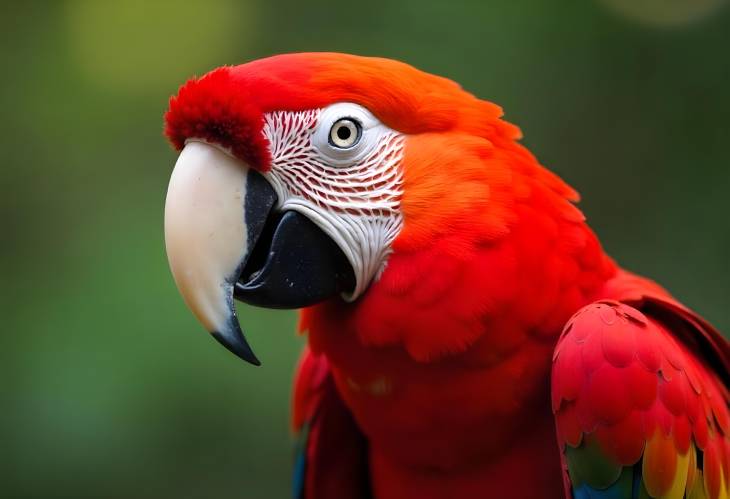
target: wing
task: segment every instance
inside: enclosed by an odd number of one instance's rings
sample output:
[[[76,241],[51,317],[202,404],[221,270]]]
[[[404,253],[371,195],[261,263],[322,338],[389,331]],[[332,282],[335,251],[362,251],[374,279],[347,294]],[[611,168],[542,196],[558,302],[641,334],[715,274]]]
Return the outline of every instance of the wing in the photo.
[[[554,353],[552,375],[552,405],[563,463],[566,497],[576,499],[649,498],[727,499],[730,480],[730,418],[728,412],[728,343],[708,324],[687,309],[659,293],[651,297],[627,294],[625,299],[642,310],[616,301],[596,302],[579,311],[566,325]]]
[[[293,406],[293,425],[297,440],[293,486],[294,499],[370,499],[367,448],[367,442],[357,426],[349,410],[341,400],[335,386],[327,360],[324,356],[315,356],[305,346],[296,377]]]

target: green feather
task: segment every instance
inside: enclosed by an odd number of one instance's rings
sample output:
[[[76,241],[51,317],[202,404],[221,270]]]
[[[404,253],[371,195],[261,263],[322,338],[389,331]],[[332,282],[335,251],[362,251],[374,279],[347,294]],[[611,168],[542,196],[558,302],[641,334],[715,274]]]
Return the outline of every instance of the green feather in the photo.
[[[577,449],[567,445],[565,452],[570,478],[574,487],[578,487],[585,483],[595,489],[605,489],[618,480],[621,475],[622,465],[613,462],[605,456],[596,440],[586,435]]]

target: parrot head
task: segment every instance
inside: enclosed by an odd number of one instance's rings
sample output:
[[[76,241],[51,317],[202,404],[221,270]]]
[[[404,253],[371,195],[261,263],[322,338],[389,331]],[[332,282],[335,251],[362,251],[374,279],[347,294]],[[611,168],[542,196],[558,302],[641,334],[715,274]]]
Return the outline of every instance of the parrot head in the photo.
[[[165,117],[165,134],[180,153],[170,179],[165,208],[165,240],[171,271],[183,298],[202,325],[225,347],[248,362],[260,364],[242,333],[233,300],[271,308],[301,308],[331,301],[350,308],[368,299],[377,303],[378,288],[385,280],[390,294],[407,291],[405,282],[439,273],[433,254],[465,259],[473,247],[501,238],[515,222],[517,200],[537,184],[560,200],[575,199],[575,193],[516,143],[520,130],[500,119],[502,109],[463,90],[456,83],[392,60],[330,53],[307,53],[276,56],[237,66],[221,67],[184,84],[172,99]],[[410,267],[393,263],[398,256],[418,255]]]

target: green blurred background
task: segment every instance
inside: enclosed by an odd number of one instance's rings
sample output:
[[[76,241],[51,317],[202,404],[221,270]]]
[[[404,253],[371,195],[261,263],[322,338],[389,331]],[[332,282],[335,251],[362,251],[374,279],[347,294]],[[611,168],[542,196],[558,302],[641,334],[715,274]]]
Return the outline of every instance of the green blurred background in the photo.
[[[527,146],[584,194],[582,206],[610,252],[626,266],[657,279],[725,331],[730,331],[730,121],[730,9],[719,0],[490,1],[458,2],[401,1],[333,2],[318,1],[86,1],[0,3],[0,110],[0,221],[3,235],[0,248],[3,333],[0,339],[0,496],[49,498],[284,497],[288,494],[291,439],[288,428],[289,384],[302,340],[294,334],[295,314],[247,309],[238,311],[264,366],[256,370],[228,354],[204,333],[184,306],[169,274],[163,245],[162,212],[168,177],[176,156],[161,136],[162,118],[169,97],[186,78],[225,63],[236,63],[283,51],[330,50],[395,57],[461,82],[467,89],[504,106],[508,119],[522,126]]]

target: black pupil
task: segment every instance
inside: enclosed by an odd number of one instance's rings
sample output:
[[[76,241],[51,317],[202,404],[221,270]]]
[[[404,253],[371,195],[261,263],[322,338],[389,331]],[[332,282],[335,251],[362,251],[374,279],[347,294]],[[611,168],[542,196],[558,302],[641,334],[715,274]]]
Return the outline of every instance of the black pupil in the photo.
[[[336,132],[338,138],[342,140],[346,140],[350,138],[351,134],[351,132],[350,128],[344,125],[343,125],[339,127],[338,128]]]

